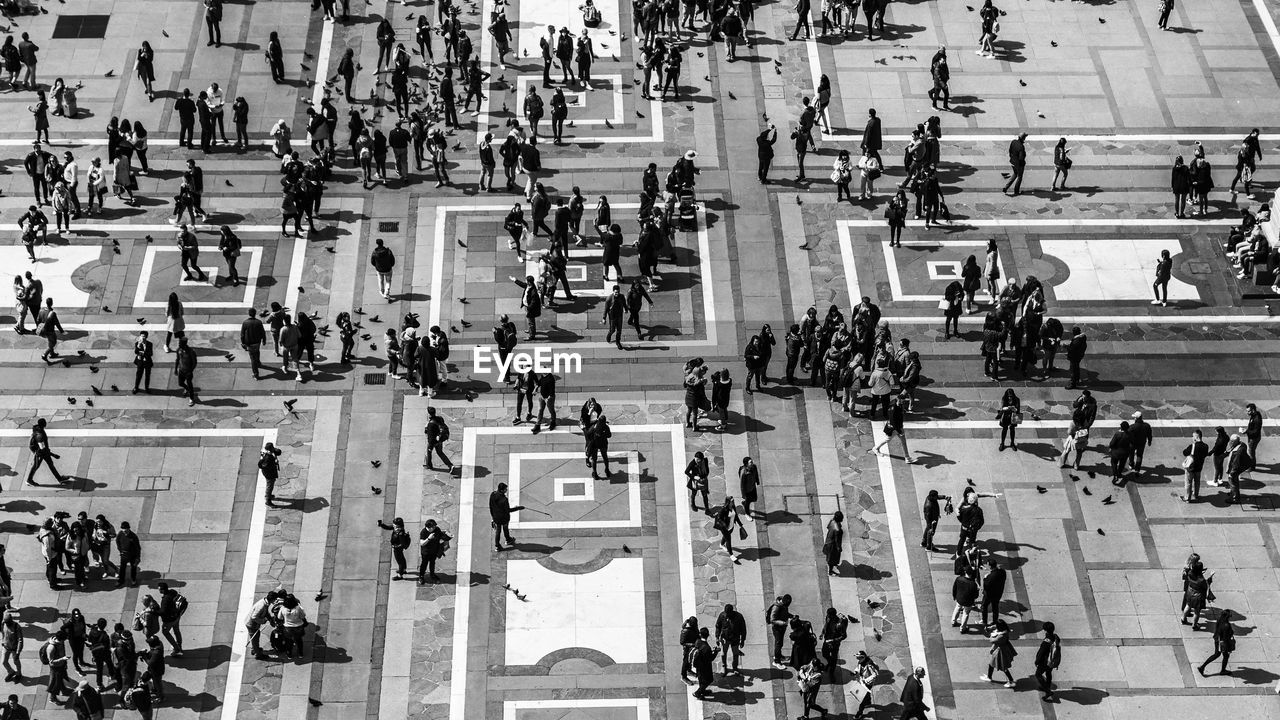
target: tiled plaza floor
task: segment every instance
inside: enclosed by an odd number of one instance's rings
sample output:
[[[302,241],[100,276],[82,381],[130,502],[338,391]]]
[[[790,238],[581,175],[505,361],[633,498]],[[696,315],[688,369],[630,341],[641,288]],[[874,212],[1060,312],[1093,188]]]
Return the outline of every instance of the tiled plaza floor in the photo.
[[[929,718],[1268,718],[1280,715],[1280,577],[1270,418],[1280,417],[1278,334],[1269,288],[1236,280],[1220,246],[1230,223],[1274,194],[1280,9],[1259,0],[1177,4],[1167,32],[1155,28],[1159,4],[1004,0],[996,60],[976,56],[977,4],[890,3],[883,35],[796,39],[792,3],[758,3],[736,62],[702,33],[683,35],[678,101],[641,98],[641,55],[631,3],[601,0],[592,89],[569,83],[565,145],[553,145],[540,124],[541,181],[554,200],[582,190],[588,222],[605,194],[624,233],[623,276],[633,278],[641,172],[654,161],[660,178],[690,149],[697,153],[697,217],[673,235],[675,251],[623,351],[606,343],[599,247],[573,248],[568,276],[578,300],[543,312],[544,339],[518,347],[580,353],[583,371],[559,378],[556,431],[513,423],[515,391],[472,363],[504,312],[524,330],[517,279],[533,272],[507,248],[502,220],[520,192],[478,192],[477,142],[488,131],[502,141],[531,87],[546,99],[539,42],[549,24],[583,31],[575,0],[462,2],[458,19],[487,73],[483,97],[446,136],[451,185],[435,189],[430,168],[363,186],[347,140],[349,112],[389,133],[394,123],[388,75],[377,73],[376,27],[386,18],[408,51],[415,108],[436,93],[444,65],[424,66],[413,34],[420,17],[438,23],[439,5],[428,1],[350,3],[351,22],[328,23],[303,0],[225,4],[222,47],[209,46],[201,5],[154,0],[60,1],[9,23],[41,45],[39,81],[77,87],[78,115],[51,118],[49,151],[107,164],[104,129],[110,117],[142,122],[152,139],[135,206],[107,196],[105,210],[26,257],[15,222],[30,203],[31,92],[0,93],[9,123],[0,134],[0,265],[41,278],[66,327],[60,361],[42,363],[40,337],[0,333],[0,535],[25,636],[25,682],[0,684],[43,720],[70,720],[75,712],[48,699],[35,647],[73,610],[124,623],[162,580],[187,595],[186,656],[172,659],[161,718],[524,720],[785,720],[803,714],[794,669],[773,668],[764,612],[776,596],[791,594],[793,613],[820,628],[828,607],[851,617],[840,660],[817,696],[836,718],[857,711],[853,656],[864,650],[882,667],[866,718],[896,718],[910,668],[926,667]],[[1052,463],[1074,400],[1063,369],[996,382],[979,375],[978,314],[963,317],[959,339],[944,338],[936,301],[963,259],[996,240],[1003,277],[1042,281],[1050,313],[1089,335],[1083,381],[1099,400],[1099,427],[1079,473]],[[848,413],[813,387],[782,385],[786,331],[810,307],[848,309],[863,294],[879,305],[894,335],[922,353],[924,376],[907,423],[915,464],[868,454],[884,423]],[[1012,572],[1002,611],[1016,635],[1015,689],[980,682],[988,641],[949,627],[954,518],[943,518],[939,554],[918,547],[922,495],[932,488],[955,496],[970,483],[992,493],[981,543]],[[47,588],[33,528],[53,513],[83,511],[133,523],[144,545],[140,587],[118,590],[92,571],[86,591]],[[1247,476],[1242,504],[1178,502],[1180,449],[1192,427],[1242,426],[1249,401],[1269,417],[1258,469]],[[312,234],[281,236],[280,160],[270,152],[270,128],[283,119],[305,160],[307,107],[330,94],[338,112],[337,157]],[[901,154],[912,129],[936,113],[943,123],[939,176],[952,221],[934,229],[909,219],[902,248],[886,248],[885,202],[904,176]],[[245,314],[275,302],[330,326],[302,383],[268,349],[263,380],[253,379],[238,331]],[[743,613],[748,629],[741,676],[717,675],[704,702],[679,680],[679,626],[690,614],[709,627],[727,602]],[[1233,675],[1201,677],[1195,669],[1213,645],[1207,632],[1178,625],[1179,569],[1193,550],[1215,574],[1215,606],[1237,612]],[[214,83],[249,103],[249,148],[180,149],[176,98]],[[133,336],[144,327],[160,345],[168,293],[185,300],[201,405],[187,407],[166,354],[158,353],[151,394],[131,395]],[[383,333],[409,315],[450,335],[449,385],[431,399],[388,372]],[[688,510],[683,467],[698,450],[710,460],[710,501],[741,495],[736,469],[747,456],[760,467],[760,499],[731,560],[706,512]],[[243,620],[252,602],[280,584],[295,593],[312,622],[300,660],[246,658]],[[204,169],[206,221],[196,228],[210,282],[182,282],[168,217],[188,157]],[[830,166],[841,149],[856,155],[868,107],[883,119],[885,171],[870,202],[836,202]],[[386,526],[399,516],[414,538],[429,518],[454,537],[434,583],[395,579]],[[725,430],[685,429],[681,368],[694,356],[735,379]],[[1103,451],[1113,427],[1139,409],[1156,429],[1146,471],[1120,489],[1107,484]],[[1202,141],[1216,184],[1207,217],[1175,220],[1168,168]],[[790,133],[821,75],[831,80],[830,132],[820,133],[800,183]],[[610,477],[594,481],[584,463],[579,408],[594,396],[613,425]],[[1029,676],[1039,627],[1052,619],[1064,638],[1058,703],[1042,703]],[[28,428],[46,416],[68,485],[25,486]],[[1238,142],[1255,125],[1264,134],[1254,198],[1227,192]],[[1029,416],[1018,451],[997,451],[996,400],[1014,386]],[[743,347],[767,323],[776,335],[766,388],[744,393]],[[499,481],[513,487],[515,549],[495,553],[486,501]],[[423,468],[429,406],[449,423],[452,472]],[[222,224],[240,234],[248,286],[228,287],[216,237]],[[284,449],[277,506],[266,508],[255,458],[267,440]],[[1007,144],[1018,131],[1032,132],[1022,196],[1006,197]],[[944,44],[951,62],[951,111],[929,107],[929,59]],[[1169,308],[1148,304],[1153,261],[1163,248],[1175,259]],[[381,297],[368,258],[377,238],[396,254],[391,302]],[[769,186],[757,182],[755,137],[771,122],[780,130]],[[843,554],[833,576],[821,558],[826,526],[837,509],[845,514]],[[1056,138],[1073,147],[1069,189],[1047,190]],[[346,310],[358,324],[355,361],[339,363],[335,317]],[[155,49],[156,99],[147,99],[134,66],[143,39]],[[513,52],[499,64],[489,25],[499,6],[511,22]],[[263,53],[273,30],[284,47],[285,83],[273,84]],[[359,67],[350,104],[332,84],[347,49]],[[106,691],[107,718],[136,717]]]

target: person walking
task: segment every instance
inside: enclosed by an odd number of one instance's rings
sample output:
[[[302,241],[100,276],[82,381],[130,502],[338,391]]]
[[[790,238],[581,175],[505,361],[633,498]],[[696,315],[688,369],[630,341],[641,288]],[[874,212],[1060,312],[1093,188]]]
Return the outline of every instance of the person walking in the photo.
[[[995,671],[1003,672],[1006,678],[1005,688],[1015,688],[1016,684],[1011,673],[1013,659],[1018,654],[1010,639],[1010,629],[1005,621],[997,619],[990,631],[989,637],[991,644],[990,657],[987,672],[978,679],[988,682],[994,682],[992,676]]]
[[[1175,0],[1160,0],[1158,7],[1159,11],[1159,16],[1157,25],[1160,30],[1168,30],[1168,20],[1175,6]]]
[[[453,468],[453,463],[445,454],[443,448],[445,443],[449,438],[449,428],[442,416],[438,414],[435,407],[427,407],[428,415],[428,420],[424,430],[427,437],[428,445],[423,466],[431,471],[435,469],[432,462],[433,452],[445,463],[447,470],[451,472]]]
[[[197,399],[193,378],[197,363],[197,357],[194,349],[189,346],[186,336],[180,336],[178,340],[178,346],[175,356],[175,370],[179,386],[183,391],[183,396],[188,397],[188,406],[195,406]]]
[[[794,6],[797,17],[795,29],[791,37],[792,42],[796,40],[802,28],[805,33],[805,40],[809,40],[812,34],[811,19],[811,5],[810,0],[797,0]]]
[[[240,345],[248,354],[250,358],[252,375],[255,380],[260,379],[261,363],[261,350],[266,340],[266,332],[263,323],[258,319],[256,309],[250,308],[246,319],[242,322],[240,332]]]
[[[910,452],[904,430],[905,416],[903,399],[900,394],[889,401],[886,413],[886,422],[883,428],[884,437],[870,452],[877,455],[886,454],[881,452],[881,448],[886,448],[890,442],[896,435],[902,443],[905,463],[911,464],[915,462]]]
[[[428,578],[433,581],[438,580],[435,570],[436,563],[444,554],[452,537],[446,533],[438,525],[434,519],[428,519],[420,533],[419,540],[420,560],[418,574],[418,585],[424,585]]]
[[[739,668],[739,661],[742,656],[747,634],[747,628],[745,619],[741,613],[735,610],[733,604],[725,604],[724,608],[718,616],[714,627],[715,631],[715,639],[720,652],[723,674],[728,675],[741,675]]]
[[[61,357],[56,351],[58,336],[65,333],[58,316],[53,307],[53,301],[52,297],[46,297],[44,306],[36,317],[35,322],[36,334],[46,340],[47,346],[41,357],[47,364],[51,359]]]
[[[734,553],[732,542],[735,525],[744,539],[746,535],[745,526],[737,510],[732,496],[727,496],[724,501],[713,513],[713,527],[721,534],[720,543],[735,564],[740,564],[740,557]]]
[[[1011,186],[1013,190],[1011,196],[1019,195],[1025,169],[1027,156],[1025,144],[1028,134],[1023,132],[1010,142],[1008,153],[1011,170],[1008,180],[1001,191],[1008,195]]]
[[[922,680],[927,675],[924,667],[916,666],[905,682],[899,698],[902,708],[899,720],[927,720],[926,710],[928,709],[924,702],[924,690]]]
[[[822,680],[822,671],[818,660],[815,656],[797,670],[797,681],[802,695],[802,711],[801,720],[808,720],[811,711],[816,710],[825,718],[828,713],[826,708],[817,704],[817,696],[821,688]]]
[[[1064,190],[1067,188],[1066,184],[1073,162],[1068,153],[1073,149],[1066,146],[1066,138],[1060,138],[1054,150],[1054,158],[1055,174],[1051,186],[1051,190]],[[1058,180],[1061,176],[1061,184],[1059,187]]]
[[[26,485],[37,486],[34,480],[35,473],[42,464],[46,465],[58,483],[65,483],[68,478],[59,472],[52,461],[60,456],[51,450],[46,429],[47,423],[46,418],[38,418],[32,429],[29,441],[29,449],[32,454],[31,462],[26,479]]]
[[[748,518],[755,517],[755,511],[750,507],[758,501],[758,494],[761,484],[758,465],[748,456],[743,458],[742,462],[738,469],[739,487],[742,500],[743,512]]]
[[[844,516],[842,512],[837,510],[827,524],[824,542],[822,549],[823,554],[830,576],[838,575],[843,549],[844,530],[843,525]]]
[[[607,330],[606,337],[606,343],[613,342],[618,350],[623,350],[621,340],[624,320],[627,308],[626,298],[621,294],[620,285],[614,285],[610,294],[605,300],[603,318],[606,323]]]
[[[1056,625],[1051,621],[1045,621],[1042,626],[1044,636],[1037,650],[1034,662],[1035,671],[1034,675],[1039,691],[1043,693],[1042,698],[1043,702],[1053,702],[1057,699],[1053,689],[1053,672],[1059,667],[1061,659],[1061,643],[1060,638],[1056,633]]]
[[[1259,139],[1259,129],[1254,127],[1242,142],[1237,153],[1236,170],[1230,188],[1233,198],[1236,194],[1236,184],[1243,179],[1246,196],[1253,200],[1254,196],[1251,189],[1252,180],[1256,171],[1256,161],[1262,157],[1262,150]]]
[[[5,681],[21,683],[23,679],[21,655],[24,645],[24,633],[16,613],[5,611],[3,621],[0,625],[0,647],[3,651],[3,666],[6,671]],[[11,700],[17,698],[10,696]]]
[[[1232,675],[1227,666],[1231,655],[1234,651],[1236,646],[1235,635],[1231,620],[1234,616],[1232,610],[1223,608],[1215,622],[1213,632],[1214,652],[1199,665],[1197,669],[1202,676],[1206,676],[1206,667],[1214,660],[1221,658],[1221,665],[1218,675]]]
[[[371,254],[370,262],[377,274],[378,280],[379,293],[384,299],[391,300],[392,272],[395,265],[395,257],[392,251],[386,247],[382,238],[375,238],[375,247]]]
[[[1136,477],[1141,475],[1143,459],[1145,449],[1153,443],[1153,432],[1150,425],[1144,421],[1142,411],[1135,411],[1131,416],[1132,421],[1129,431],[1129,437],[1131,445],[1131,454],[1128,460],[1130,466],[1134,471]]]
[[[161,631],[164,637],[172,645],[171,656],[180,657],[184,654],[182,648],[183,642],[180,621],[188,606],[187,599],[166,583],[162,582],[157,585],[160,596],[159,612],[161,624]]]

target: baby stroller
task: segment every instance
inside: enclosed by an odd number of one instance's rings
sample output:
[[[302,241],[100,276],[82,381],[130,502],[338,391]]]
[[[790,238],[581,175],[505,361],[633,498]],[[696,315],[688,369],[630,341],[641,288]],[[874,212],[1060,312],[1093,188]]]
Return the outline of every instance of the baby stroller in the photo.
[[[696,229],[696,223],[697,209],[695,193],[691,187],[681,188],[678,194],[678,198],[679,202],[678,206],[679,226],[681,230],[688,231]]]

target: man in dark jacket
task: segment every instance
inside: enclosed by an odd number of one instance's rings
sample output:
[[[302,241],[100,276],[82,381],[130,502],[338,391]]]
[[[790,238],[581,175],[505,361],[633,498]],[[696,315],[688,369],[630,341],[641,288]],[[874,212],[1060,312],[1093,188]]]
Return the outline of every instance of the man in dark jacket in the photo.
[[[375,247],[371,254],[370,261],[378,275],[379,291],[384,298],[389,300],[391,296],[392,270],[395,264],[395,257],[391,250],[385,246],[382,238],[375,238]]]
[[[137,394],[140,390],[140,385],[143,392],[150,393],[150,386],[151,372],[153,365],[153,345],[148,338],[149,333],[144,330],[139,332],[138,337],[134,345],[135,384],[132,393]]]
[[[1119,486],[1123,479],[1124,467],[1132,451],[1133,444],[1130,434],[1130,424],[1125,420],[1120,426],[1109,442],[1109,453],[1111,465],[1112,484]]]
[[[1184,493],[1179,498],[1186,502],[1198,501],[1201,476],[1205,460],[1209,452],[1209,447],[1202,439],[1202,434],[1200,430],[1194,430],[1191,442],[1183,451],[1183,456],[1188,459],[1184,461]]]
[[[777,129],[772,123],[757,136],[758,166],[757,177],[762,184],[768,184],[768,174],[774,155],[773,147],[777,140]]]
[[[424,429],[428,443],[424,465],[428,469],[435,469],[432,462],[432,455],[433,451],[444,463],[451,472],[453,466],[452,461],[445,455],[443,447],[449,436],[448,428],[443,418],[439,415],[434,407],[428,407],[428,421]]]
[[[183,391],[183,395],[188,398],[188,406],[194,406],[197,399],[193,379],[197,363],[197,358],[195,353],[188,343],[188,339],[184,336],[178,339],[179,344],[175,356],[175,369],[179,386]]]
[[[606,343],[612,341],[618,349],[623,349],[621,342],[623,327],[623,322],[626,311],[626,298],[621,294],[620,286],[615,285],[610,295],[606,300],[604,308],[604,319],[607,325]]]
[[[924,667],[916,667],[913,672],[906,680],[900,695],[900,701],[902,705],[900,720],[927,720],[922,679],[926,673]]]
[[[597,472],[597,463],[602,457],[605,468],[605,478],[611,477],[608,454],[609,440],[612,434],[605,415],[600,415],[590,427],[584,429],[587,436],[587,460],[591,467],[593,479],[601,479]]]
[[[1257,449],[1262,438],[1263,428],[1263,416],[1254,403],[1250,403],[1246,406],[1247,414],[1247,425],[1245,434],[1249,456],[1255,465],[1257,462]]]
[[[1010,177],[1003,189],[1004,193],[1008,194],[1011,186],[1013,189],[1012,196],[1020,195],[1020,188],[1026,164],[1026,156],[1025,141],[1028,136],[1027,133],[1021,133],[1010,143],[1008,152],[1011,169]]]
[[[132,582],[135,587],[138,581],[138,570],[140,562],[141,552],[140,540],[132,530],[129,521],[122,521],[116,536],[116,545],[119,556],[119,571],[117,588],[124,587],[129,570],[132,569]]]
[[[741,674],[739,670],[739,660],[743,653],[743,648],[747,635],[747,629],[744,617],[740,612],[736,611],[732,604],[726,604],[717,619],[715,626],[715,638],[719,646],[723,670],[724,674]]]
[[[1072,336],[1069,341],[1066,354],[1070,367],[1071,377],[1066,389],[1073,389],[1080,383],[1080,365],[1086,353],[1087,347],[1087,339],[1080,327],[1076,326],[1072,328]]]
[[[537,435],[541,430],[544,414],[548,412],[550,416],[549,429],[553,431],[556,427],[557,421],[555,406],[556,386],[556,377],[549,372],[537,377],[536,384],[536,392],[539,399],[539,410],[532,433]]]
[[[1129,436],[1132,447],[1129,463],[1135,473],[1135,477],[1140,476],[1142,469],[1143,458],[1146,448],[1153,443],[1153,433],[1150,425],[1143,420],[1142,411],[1136,411],[1131,415],[1132,421],[1129,432]]]
[[[192,148],[193,134],[197,109],[189,89],[184,89],[181,97],[174,102],[174,111],[179,115],[179,147]]]
[[[263,323],[258,319],[256,310],[251,308],[247,311],[248,317],[242,323],[240,333],[240,344],[250,357],[252,374],[255,380],[259,379],[261,366],[260,353],[267,337]]]
[[[34,198],[38,206],[50,203],[50,190],[46,177],[45,169],[48,163],[57,161],[53,155],[42,150],[40,142],[33,142],[31,151],[24,158],[24,167],[32,182]]]
[[[508,547],[515,547],[515,542],[508,531],[512,512],[520,510],[523,506],[510,506],[508,496],[508,487],[506,483],[499,483],[496,490],[489,495],[489,507],[492,525],[494,529],[494,538],[495,550],[500,551],[505,549],[500,541],[505,538]]]
[[[871,108],[867,111],[869,116],[865,126],[860,148],[874,157],[883,166],[880,156],[880,150],[883,145],[881,120],[877,116],[875,108]]]
[[[989,562],[989,569],[982,581],[982,596],[980,609],[983,627],[988,624],[988,612],[990,612],[993,624],[1000,617],[999,607],[1005,588],[1007,576],[1006,571],[997,564],[996,560],[992,559]]]
[[[315,347],[317,332],[317,328],[313,320],[306,312],[298,311],[295,323],[299,333],[299,351],[298,358],[300,363],[303,354],[307,356],[310,369],[314,373],[315,357]]]
[[[716,653],[708,641],[710,634],[708,628],[702,627],[699,632],[699,637],[690,651],[692,668],[697,679],[697,689],[692,696],[699,699],[705,698],[707,690],[714,678],[713,663]]]
[[[1060,637],[1055,633],[1056,628],[1053,622],[1049,621],[1043,624],[1044,637],[1038,649],[1034,660],[1035,676],[1039,690],[1044,694],[1042,699],[1046,702],[1054,702],[1055,696],[1052,687],[1052,673],[1060,664],[1061,654]]]

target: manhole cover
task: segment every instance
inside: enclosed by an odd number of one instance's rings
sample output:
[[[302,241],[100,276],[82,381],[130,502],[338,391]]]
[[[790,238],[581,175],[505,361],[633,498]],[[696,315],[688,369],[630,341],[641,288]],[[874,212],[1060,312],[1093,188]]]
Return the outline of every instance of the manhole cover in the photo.
[[[160,476],[138,476],[136,489],[140,491],[166,491],[170,489],[171,481],[171,476]]]
[[[1187,271],[1193,275],[1206,275],[1211,272],[1211,268],[1209,264],[1205,262],[1193,261],[1186,264]]]
[[[364,376],[364,384],[374,386],[386,384],[387,374],[379,372],[367,373]]]
[[[400,223],[397,221],[378,221],[378,232],[385,233],[393,233],[398,232]]]
[[[60,15],[56,21],[51,37],[55,39],[102,39],[105,35],[110,15]]]

